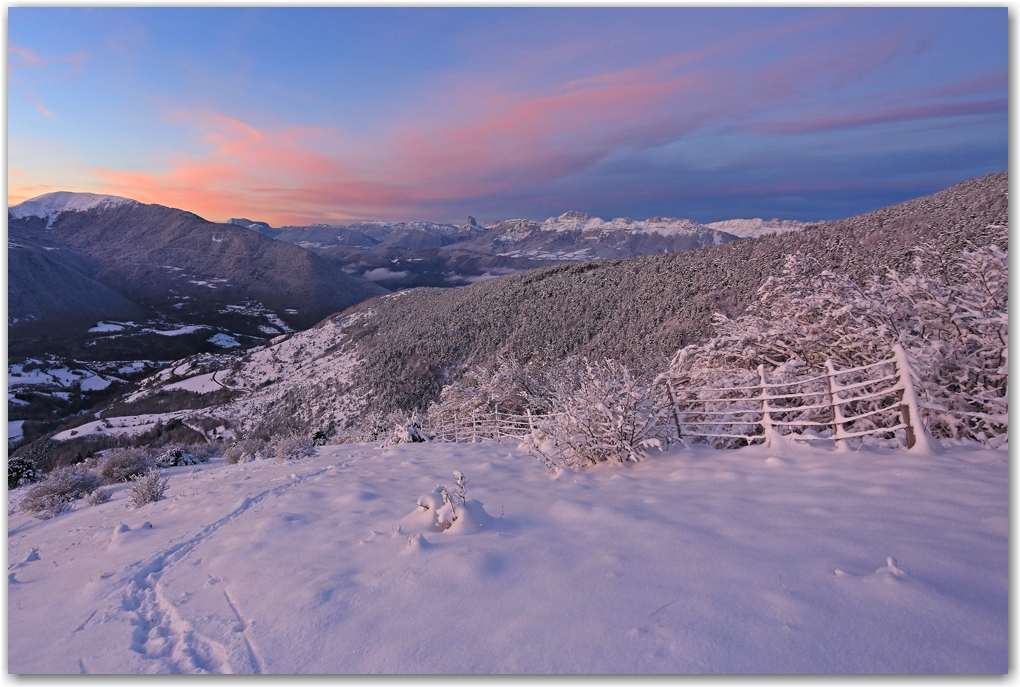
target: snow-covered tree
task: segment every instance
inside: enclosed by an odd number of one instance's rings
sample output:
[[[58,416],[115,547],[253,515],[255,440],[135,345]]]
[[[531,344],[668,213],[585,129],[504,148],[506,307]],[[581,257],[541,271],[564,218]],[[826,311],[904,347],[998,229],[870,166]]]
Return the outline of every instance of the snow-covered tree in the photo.
[[[646,457],[650,449],[661,448],[663,441],[668,439],[671,431],[666,422],[670,409],[657,389],[634,377],[626,366],[611,360],[597,363],[584,362],[584,370],[576,389],[563,391],[553,398],[552,413],[540,423],[540,428],[528,441],[530,450],[541,458],[547,466],[560,465],[573,469],[608,461],[613,462],[639,461]]]

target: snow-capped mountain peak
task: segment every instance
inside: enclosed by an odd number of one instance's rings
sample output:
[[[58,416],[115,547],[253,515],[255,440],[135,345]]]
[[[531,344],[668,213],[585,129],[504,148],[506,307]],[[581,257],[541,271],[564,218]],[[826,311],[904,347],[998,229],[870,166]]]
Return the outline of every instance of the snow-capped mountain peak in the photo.
[[[760,218],[752,219],[733,219],[707,224],[709,228],[735,235],[741,238],[753,238],[767,234],[779,234],[803,230],[807,223],[794,220],[771,219],[766,221]]]
[[[600,233],[623,232],[638,234],[658,234],[664,236],[688,235],[703,232],[710,232],[709,228],[688,219],[662,218],[658,217],[646,220],[635,220],[626,217],[616,218],[608,221],[577,211],[569,211],[557,217],[548,219],[539,226],[542,231],[553,232],[596,232]]]
[[[9,215],[16,219],[28,217],[38,217],[46,219],[48,228],[61,212],[70,211],[84,212],[96,208],[109,207],[138,202],[131,199],[117,196],[61,191],[44,194],[28,200],[9,208]]]

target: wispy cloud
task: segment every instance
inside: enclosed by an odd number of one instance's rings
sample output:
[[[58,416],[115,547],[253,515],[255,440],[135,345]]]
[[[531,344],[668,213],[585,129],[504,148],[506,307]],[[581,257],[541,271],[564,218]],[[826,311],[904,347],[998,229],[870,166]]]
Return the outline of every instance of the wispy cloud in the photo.
[[[814,133],[825,131],[854,129],[867,126],[923,120],[1007,112],[1009,102],[1003,98],[970,102],[941,103],[883,109],[879,111],[859,112],[850,114],[818,113],[799,119],[773,122],[759,122],[751,124],[748,128],[758,132],[783,135]]]
[[[33,103],[41,114],[46,117],[53,118],[57,116],[43,105],[35,94],[31,93],[25,93],[25,97],[29,102]]]
[[[8,79],[12,76],[16,70],[28,68],[43,70],[46,74],[46,79],[58,79],[81,74],[89,57],[87,53],[81,52],[53,57],[42,57],[34,50],[9,42],[8,47]]]

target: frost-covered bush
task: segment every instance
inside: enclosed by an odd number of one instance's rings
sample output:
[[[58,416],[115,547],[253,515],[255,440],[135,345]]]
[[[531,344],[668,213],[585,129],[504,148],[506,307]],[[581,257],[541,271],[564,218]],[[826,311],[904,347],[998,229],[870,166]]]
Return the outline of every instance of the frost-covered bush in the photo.
[[[98,473],[105,484],[112,484],[127,481],[135,476],[144,474],[150,470],[155,463],[149,451],[139,448],[117,448],[110,451],[108,456],[99,463]]]
[[[193,445],[188,448],[198,463],[203,463],[207,462],[221,454],[223,449],[222,442],[217,441],[213,442]]]
[[[265,451],[266,455],[280,462],[307,457],[315,451],[311,438],[298,434],[276,436],[271,439],[266,446]]]
[[[398,413],[365,413],[353,424],[340,430],[336,439],[337,443],[345,444],[358,443],[370,443],[382,440],[387,440],[392,434],[394,426],[399,422],[402,415]]]
[[[393,445],[403,443],[419,443],[426,442],[430,440],[428,433],[423,429],[423,418],[417,413],[410,413],[401,418],[394,426],[391,437],[386,441],[387,445]]]
[[[87,504],[90,508],[110,501],[112,497],[112,494],[110,490],[105,488],[99,488],[92,492],[87,499]]]
[[[164,476],[158,467],[146,474],[132,478],[133,485],[129,491],[129,497],[136,508],[161,500],[164,496],[170,480],[170,476]]]
[[[103,482],[101,477],[93,472],[86,466],[80,464],[56,468],[41,482],[30,488],[20,503],[21,509],[45,518],[53,517],[63,511],[74,501],[90,494],[102,486]]]
[[[38,481],[42,476],[42,472],[37,466],[34,460],[30,458],[22,456],[9,457],[7,464],[8,473],[9,489],[13,489],[23,485],[32,483]]]
[[[267,452],[267,443],[257,439],[244,439],[234,442],[223,453],[226,464],[234,464],[266,459],[268,457]]]
[[[175,446],[167,449],[155,458],[156,465],[162,468],[171,467],[193,465],[203,461],[188,449],[181,446]]]
[[[634,377],[626,366],[611,360],[586,365],[578,389],[556,396],[553,402],[553,413],[541,423],[537,432],[526,440],[529,450],[549,466],[557,465],[575,469],[603,462],[639,461],[647,457],[649,450],[662,447],[663,441],[669,438],[671,431],[667,421],[670,408],[655,388]]]
[[[570,372],[574,372],[578,361],[572,360],[541,364],[534,362],[523,364],[512,358],[501,355],[491,367],[477,366],[465,373],[459,380],[447,385],[442,389],[439,400],[429,411],[433,414],[440,413],[450,416],[457,414],[464,417],[491,414],[498,409],[501,413],[524,414],[526,410],[541,414],[551,411],[553,399],[561,390],[564,385],[573,386]]]

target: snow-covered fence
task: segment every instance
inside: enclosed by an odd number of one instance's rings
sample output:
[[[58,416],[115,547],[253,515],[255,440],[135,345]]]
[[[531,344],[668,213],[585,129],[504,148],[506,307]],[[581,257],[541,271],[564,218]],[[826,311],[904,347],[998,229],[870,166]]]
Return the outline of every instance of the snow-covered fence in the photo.
[[[810,440],[826,436],[834,440],[838,448],[846,448],[846,440],[873,435],[888,435],[903,430],[907,448],[930,449],[931,444],[922,422],[910,367],[904,349],[896,344],[889,359],[853,368],[836,369],[831,360],[826,361],[824,372],[773,372],[771,381],[763,365],[755,371],[737,370],[719,376],[717,385],[692,388],[679,385],[668,374],[660,377],[672,405],[672,419],[679,437],[723,447],[761,441],[770,445],[783,439]]]
[[[541,416],[533,416],[529,411],[524,415],[499,412],[498,405],[491,413],[480,410],[469,411],[437,412],[432,413],[422,422],[422,427],[435,441],[458,442],[471,442],[486,439],[494,439],[498,442],[505,438],[510,439],[520,439],[532,433]]]

